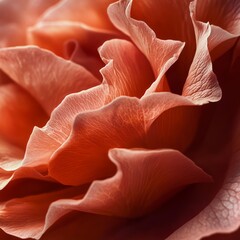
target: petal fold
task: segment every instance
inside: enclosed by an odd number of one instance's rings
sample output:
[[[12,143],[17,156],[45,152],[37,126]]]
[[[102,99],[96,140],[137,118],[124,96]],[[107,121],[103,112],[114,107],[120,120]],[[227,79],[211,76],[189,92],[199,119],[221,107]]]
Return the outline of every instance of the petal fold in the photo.
[[[151,65],[155,76],[156,81],[150,86],[146,92],[148,94],[155,91],[159,91],[168,90],[166,80],[164,77],[164,75],[169,68],[178,58],[183,48],[184,43],[178,41],[168,40],[161,40],[157,38],[153,30],[145,23],[134,19],[130,16],[132,1],[128,0],[119,1],[109,6],[108,11],[109,16],[114,25],[123,32],[131,38],[131,39],[147,58]]]
[[[190,99],[197,104],[204,104],[210,102],[215,102],[221,100],[222,92],[215,75],[213,72],[212,67],[211,59],[208,48],[208,38],[210,34],[211,30],[210,25],[195,20],[195,12],[196,2],[192,2],[190,5],[191,16],[193,21],[197,44],[197,46],[194,58],[189,70],[188,76],[184,85],[182,94]]]
[[[58,57],[51,52],[35,47],[28,47],[5,48],[0,50],[0,68],[14,81],[29,92],[40,104],[49,115],[51,112],[63,99],[68,94],[90,88],[99,84],[99,81],[90,73],[87,70],[80,66],[71,62]]]

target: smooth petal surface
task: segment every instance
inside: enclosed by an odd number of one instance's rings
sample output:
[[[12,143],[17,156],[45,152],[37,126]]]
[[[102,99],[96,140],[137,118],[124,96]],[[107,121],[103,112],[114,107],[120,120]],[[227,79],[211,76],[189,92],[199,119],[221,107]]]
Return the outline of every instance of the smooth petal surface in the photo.
[[[239,229],[240,224],[239,187],[240,182],[239,175],[239,145],[240,127],[239,123],[240,115],[240,107],[238,99],[239,92],[240,58],[240,50],[237,46],[223,56],[215,67],[220,77],[223,91],[223,99],[218,103],[218,107],[213,115],[213,120],[206,134],[204,141],[199,143],[200,149],[192,151],[191,158],[196,160],[201,166],[205,166],[214,178],[216,182],[220,182],[221,184],[208,205],[188,222],[183,222],[186,223],[168,238],[170,239],[195,239],[209,236],[208,240],[212,239],[210,235],[219,233],[215,239],[228,239],[228,233],[233,233],[233,237],[236,236],[233,232]],[[222,238],[220,233],[224,233],[227,235]],[[207,191],[204,195],[208,195]]]
[[[26,32],[27,28],[32,25],[37,21],[39,17],[45,10],[53,5],[59,1],[59,0],[40,1],[36,0],[0,0],[0,17],[1,15],[0,24],[0,30],[1,34],[0,39],[0,47],[7,47],[11,46],[24,45],[26,44],[27,36]]]
[[[71,198],[77,195],[81,195],[81,188],[69,188],[58,191],[36,195],[29,196],[21,198],[17,198],[4,202],[0,203],[0,226],[5,232],[18,237],[23,238],[38,238],[42,233],[43,228],[45,223],[45,216],[47,212],[49,205],[54,201],[64,198]]]
[[[105,101],[105,94],[107,93],[103,84],[98,86],[90,89],[79,93],[72,94],[66,97],[60,105],[54,110],[48,123],[44,128],[35,128],[29,140],[25,156],[23,161],[23,165],[31,166],[35,166],[43,164],[47,164],[52,154],[66,141],[69,136],[72,129],[74,120],[79,113],[86,111],[90,111],[102,107]]]
[[[121,97],[104,107],[97,110],[79,114],[75,120],[73,130],[70,136],[67,140],[55,153],[50,160],[49,173],[51,177],[64,184],[71,185],[77,185],[92,181],[101,178],[106,177],[114,171],[112,164],[108,161],[107,153],[110,148],[121,147],[126,147],[130,148],[137,147],[143,147],[145,143],[145,135],[153,122],[165,111],[170,108],[176,106],[191,105],[193,104],[184,97],[169,93],[156,93],[144,98],[140,102],[137,98]]]
[[[7,141],[3,139],[0,139],[0,189],[2,189],[5,185],[8,180],[9,176],[11,177],[11,174],[8,174],[8,171],[11,171],[17,169],[21,164],[21,160],[24,154],[24,151],[20,148],[15,146]]]
[[[222,1],[211,1],[207,0],[207,1],[198,0],[196,8],[196,19],[203,22],[209,22],[211,25],[211,33],[209,37],[209,49],[211,52],[211,58],[214,60],[220,56],[234,45],[236,38],[240,36],[240,30],[239,26],[240,22],[240,5],[239,1],[232,0]]]
[[[51,223],[55,216],[72,210],[76,210],[82,212],[87,212],[113,216],[118,216],[130,218],[135,217],[152,210],[152,206],[160,205],[168,197],[184,186],[192,183],[209,181],[211,178],[199,168],[191,161],[177,151],[169,150],[150,151],[138,150],[114,149],[109,151],[109,157],[117,167],[117,173],[110,178],[103,180],[93,182],[84,198],[79,200],[75,199],[73,200],[69,199],[56,201],[50,207],[47,215],[48,221],[47,223]],[[183,178],[181,168],[185,174]],[[168,172],[171,165],[172,171]],[[176,184],[176,179],[180,180]],[[170,186],[174,183],[174,187]]]
[[[55,224],[47,230],[41,238],[41,240],[57,239],[58,240],[66,240],[66,235],[68,239],[104,239],[106,240],[111,238],[111,231],[116,228],[120,227],[125,221],[125,219],[121,218],[100,215],[96,214],[92,214],[76,211],[66,216],[66,215]],[[91,231],[93,227],[94,225],[94,231]]]
[[[141,147],[144,133],[144,124],[142,110],[137,99],[133,99],[121,97],[108,105],[98,110],[79,114],[75,119],[73,129],[70,136],[67,141],[53,156],[49,164],[49,175],[63,184],[70,185],[78,185],[90,182],[96,179],[102,179],[114,173],[114,166],[109,160],[107,155],[109,148],[120,147]]]
[[[29,92],[39,103],[48,114],[61,102],[66,95],[75,92],[90,88],[100,83],[95,77],[84,68],[78,65],[60,58],[48,51],[35,47],[19,47],[17,48],[8,48],[0,50],[0,68],[13,80]]]
[[[183,48],[184,44],[178,41],[168,40],[164,41],[157,38],[153,30],[145,23],[134,19],[130,16],[132,1],[125,0],[123,1],[119,1],[109,6],[108,11],[109,16],[114,25],[123,32],[131,38],[131,39],[142,52],[146,57],[149,61],[152,67],[156,80],[147,91],[146,94],[156,91],[168,90],[164,77],[164,75],[169,68],[178,58]]]
[[[170,108],[161,114],[151,125],[148,131],[147,138],[147,144],[150,149],[157,149],[166,148],[177,149],[183,153],[190,147],[196,136],[201,118],[201,108],[197,106],[187,105],[182,106]]]
[[[189,98],[197,104],[205,104],[205,103],[218,101],[221,99],[222,93],[216,77],[213,72],[212,67],[211,60],[208,48],[208,42],[207,40],[210,34],[211,30],[209,24],[205,24],[197,21],[196,22],[194,12],[195,6],[195,2],[190,3],[191,16],[193,21],[197,44],[196,52],[193,61],[189,70],[189,73],[183,88],[183,96],[187,96]]]
[[[198,239],[217,233],[231,233],[239,228],[240,220],[240,180],[239,171],[240,167],[239,162],[240,155],[239,140],[239,129],[237,129],[237,135],[236,133],[232,150],[232,154],[229,159],[230,163],[230,167],[228,170],[225,180],[221,189],[217,194],[209,205],[195,217],[180,228],[169,237],[168,240]],[[237,124],[239,128],[239,122],[235,124]]]
[[[124,40],[114,39],[106,42],[99,48],[99,52],[102,59],[106,65],[101,71],[104,79],[108,85],[109,89],[109,101],[119,96],[125,95],[128,96],[141,97],[154,80],[154,76],[151,67],[145,57],[131,42]]]
[[[12,143],[24,149],[34,126],[38,126],[40,127],[47,122],[47,116],[35,100],[26,92],[17,85],[13,83],[8,84],[0,85],[0,110],[1,114],[0,129],[0,135]]]
[[[104,65],[99,57],[97,50],[106,40],[113,38],[119,37],[117,34],[107,33],[99,31],[77,22],[63,21],[57,22],[46,22],[40,23],[33,27],[29,29],[28,34],[28,40],[29,44],[33,44],[49,50],[60,56],[73,61],[81,65],[92,72],[96,76],[100,77],[99,71]]]
[[[218,26],[232,34],[236,35],[240,35],[240,27],[239,29],[240,20],[239,15],[240,17],[240,2],[237,0],[224,0],[226,1],[220,0],[221,1],[215,0],[197,0],[197,19],[204,22],[209,22],[213,25]]]
[[[185,185],[200,182],[210,181],[211,178],[199,168],[190,160],[177,151],[171,150],[152,150],[154,151],[142,150],[112,149],[109,153],[109,157],[116,165],[118,169],[116,174],[111,178],[102,181],[98,181],[93,184],[81,204],[87,209],[85,210],[100,213],[106,215],[113,215],[127,217],[134,217],[139,216],[154,209],[157,206],[159,206],[177,191]]]
[[[114,2],[114,0],[103,0],[100,2],[97,0],[63,0],[43,16],[42,21],[63,21],[67,20],[68,21],[79,22],[87,25],[92,27],[100,29],[100,31],[115,31],[111,23],[108,18],[106,10],[110,3]]]

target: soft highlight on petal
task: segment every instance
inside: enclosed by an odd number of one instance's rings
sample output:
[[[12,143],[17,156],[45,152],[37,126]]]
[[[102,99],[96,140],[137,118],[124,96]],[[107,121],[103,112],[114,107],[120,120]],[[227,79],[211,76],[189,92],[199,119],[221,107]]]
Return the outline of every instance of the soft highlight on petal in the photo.
[[[90,73],[87,70],[80,66],[71,62],[58,57],[51,52],[35,47],[31,47],[26,47],[6,48],[0,50],[0,68],[13,80],[29,92],[39,103],[48,114],[62,101],[65,96],[73,92],[84,90],[99,84],[99,81]]]
[[[0,108],[1,116],[0,127],[0,131],[1,137],[3,137],[12,143],[24,149],[25,149],[28,139],[33,129],[33,127],[38,125],[40,127],[45,124],[47,120],[47,116],[38,104],[27,92],[22,89],[17,85],[13,83],[9,83],[0,86]]]
[[[219,85],[216,77],[214,73],[213,74],[211,59],[209,53],[208,46],[208,42],[207,40],[210,34],[211,30],[209,24],[205,24],[197,21],[196,22],[194,13],[195,9],[195,2],[192,2],[190,5],[191,16],[193,21],[197,44],[196,52],[192,63],[189,70],[188,76],[184,85],[182,94],[190,99],[197,104],[204,104],[209,102],[215,102],[220,100],[222,95],[221,89]]]
[[[53,5],[60,0],[37,1],[39,0],[0,0],[0,32],[1,32],[0,39],[0,48],[5,47],[21,45],[27,45],[27,28],[32,25],[35,24],[38,19],[45,10]]]
[[[149,87],[145,94],[149,94],[152,92],[159,91],[168,90],[164,76],[164,75],[169,68],[178,58],[183,48],[184,43],[178,41],[168,40],[163,41],[157,38],[153,30],[145,23],[134,19],[130,16],[132,1],[129,0],[119,1],[109,6],[108,11],[109,16],[114,25],[123,32],[131,38],[131,39],[142,52],[146,57],[149,61],[152,67],[155,77],[156,81]]]
[[[125,40],[114,39],[106,42],[99,48],[99,52],[102,59],[106,65],[101,71],[104,80],[107,84],[109,88],[109,101],[110,101],[119,96],[125,95],[128,96],[141,97],[154,80],[154,76],[151,67],[142,53],[130,42]]]
[[[70,136],[63,146],[54,154],[49,164],[49,175],[63,184],[70,185],[78,185],[87,183],[97,179],[105,178],[114,173],[115,169],[113,165],[109,160],[107,155],[109,148],[120,147],[141,147],[143,143],[142,141],[144,133],[144,124],[142,110],[137,99],[132,99],[124,97],[121,97],[108,105],[98,110],[79,114],[75,119],[73,129]]]

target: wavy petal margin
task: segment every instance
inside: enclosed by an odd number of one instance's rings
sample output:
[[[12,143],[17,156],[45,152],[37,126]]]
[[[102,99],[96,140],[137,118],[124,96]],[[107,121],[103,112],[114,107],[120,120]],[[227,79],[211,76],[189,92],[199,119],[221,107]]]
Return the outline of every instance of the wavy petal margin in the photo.
[[[100,83],[91,73],[81,66],[69,61],[67,61],[59,57],[48,51],[32,46],[28,46],[24,47],[6,48],[0,50],[0,69],[4,72],[14,81],[29,92],[38,102],[49,115],[55,107],[62,101],[65,96],[73,92],[84,90],[97,85]]]
[[[125,0],[123,1],[119,1],[109,6],[108,11],[109,16],[114,25],[123,32],[131,38],[131,39],[146,57],[151,65],[156,79],[152,85],[148,88],[145,94],[147,95],[153,92],[158,91],[168,90],[166,79],[163,78],[165,73],[170,67],[178,58],[185,44],[179,41],[167,40],[161,40],[157,38],[153,30],[145,23],[131,18],[130,14],[131,10],[132,0]]]

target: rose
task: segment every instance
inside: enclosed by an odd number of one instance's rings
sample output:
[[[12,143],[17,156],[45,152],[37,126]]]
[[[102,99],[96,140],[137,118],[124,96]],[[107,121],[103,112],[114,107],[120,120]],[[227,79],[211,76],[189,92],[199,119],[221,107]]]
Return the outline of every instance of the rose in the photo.
[[[4,83],[11,82],[9,90],[4,86],[2,96],[7,99],[7,93],[17,94],[24,104],[29,103],[28,112],[44,118],[40,120],[38,116],[33,124],[25,120],[21,109],[12,112],[22,117],[27,129],[24,140],[14,138],[12,125],[6,124],[12,117],[9,105],[4,104],[4,123],[1,130],[4,141],[2,152],[2,213],[1,228],[7,233],[21,237],[38,237],[60,217],[66,218],[67,213],[78,210],[63,231],[65,239],[73,229],[72,238],[81,237],[91,239],[132,237],[135,228],[139,233],[134,233],[136,238],[164,238],[183,224],[170,238],[183,239],[195,239],[217,232],[233,231],[237,226],[233,215],[229,215],[229,225],[218,224],[202,230],[192,232],[207,215],[210,208],[218,217],[222,213],[219,208],[221,204],[227,205],[224,198],[228,192],[235,197],[234,192],[236,186],[237,158],[237,133],[233,137],[229,147],[225,141],[215,141],[215,147],[224,146],[220,156],[208,149],[209,141],[216,136],[216,129],[223,129],[223,135],[228,133],[229,129],[224,130],[225,122],[213,127],[207,120],[212,119],[216,121],[231,104],[237,95],[226,79],[230,76],[237,87],[237,67],[233,64],[221,73],[223,65],[232,55],[230,50],[220,58],[223,53],[232,47],[238,35],[235,21],[240,6],[230,1],[224,6],[213,1],[208,3],[219,7],[219,11],[234,12],[230,27],[225,20],[218,24],[224,26],[226,31],[216,27],[207,25],[201,11],[209,8],[201,1],[191,3],[191,18],[188,11],[188,4],[180,6],[180,12],[186,15],[186,28],[169,29],[157,28],[162,22],[158,15],[151,18],[145,12],[148,8],[151,13],[160,5],[166,11],[170,8],[164,0],[159,3],[141,1],[139,6],[135,2],[132,12],[134,18],[145,20],[161,39],[169,38],[186,42],[186,46],[175,65],[166,72],[178,57],[184,44],[177,41],[162,41],[156,38],[148,26],[129,17],[127,10],[131,10],[128,1],[122,1],[111,6],[108,11],[112,22],[136,44],[137,48],[130,42],[125,40],[112,40],[104,43],[100,50],[100,55],[107,66],[101,70],[104,79],[102,84],[85,91],[69,95],[60,103],[64,96],[98,84],[96,78],[83,68],[59,58],[44,50],[30,47],[6,49],[1,50],[1,68],[5,74],[1,78]],[[39,38],[39,30],[47,39],[51,39],[52,32],[67,36],[59,39],[66,52],[72,44],[77,57],[76,49],[83,45],[80,39],[68,42],[68,31],[72,25],[42,23],[51,27],[47,34],[38,25],[31,30],[34,43],[49,49],[62,56],[55,46]],[[195,185],[179,194],[165,206],[166,210],[159,208],[161,204],[187,184],[208,180],[208,176],[190,160],[185,156],[189,157],[213,177],[215,184],[208,184],[205,191]],[[172,228],[160,222],[164,216],[173,219],[170,209],[175,208],[182,201],[192,201],[196,206],[186,214],[186,207],[181,203],[183,210],[174,221]],[[28,142],[24,160],[17,160],[22,150],[14,148],[7,142],[11,142],[23,149],[31,127],[47,120],[42,108],[48,114],[53,113],[45,128],[35,128]],[[215,71],[220,79],[225,99],[217,105],[208,105],[215,110],[213,115],[208,108],[193,106],[219,100],[221,92],[211,68],[209,50],[214,63]],[[71,3],[77,4],[77,1],[64,1],[50,12],[46,19],[54,18],[61,7],[73,10]],[[61,229],[57,228],[48,231],[42,239],[60,239]],[[230,167],[221,189],[216,184],[225,178],[221,169],[216,170],[216,162]],[[44,79],[50,63],[52,73],[51,84],[54,94],[47,92],[48,85]],[[30,104],[31,97],[10,81],[16,82],[33,95],[38,103]],[[232,122],[237,121],[237,105],[232,114],[226,115],[226,120]],[[206,203],[202,205],[190,195],[196,192],[196,198],[204,194]],[[89,68],[85,57],[79,62],[97,76],[96,71]],[[90,233],[89,228],[98,226],[100,221],[105,221],[96,232]],[[183,96],[165,92],[170,89],[178,94],[184,82]],[[141,220],[129,221],[124,218],[140,216],[146,216]],[[142,97],[141,100],[125,97],[115,98],[122,95]],[[16,192],[17,187],[28,184],[29,188]],[[196,50],[191,48],[195,30]],[[181,150],[186,156],[175,150],[166,150],[162,148],[171,148]],[[9,102],[18,106],[18,102],[12,97]],[[184,224],[199,211],[199,215],[183,226]],[[23,218],[31,221],[23,226],[21,222]],[[154,209],[159,209],[155,214],[145,215]],[[88,231],[76,228],[85,224]],[[213,191],[218,193],[215,199],[211,199]],[[214,16],[211,12],[208,17],[214,22]],[[208,134],[199,134],[208,127]],[[174,82],[174,73],[180,78]],[[185,76],[191,63],[187,80]],[[57,25],[61,31],[53,31]],[[238,50],[233,51],[236,60]],[[104,218],[101,214],[113,216]],[[83,81],[79,82],[79,72]],[[182,23],[181,13],[178,22]],[[45,216],[47,221],[43,230]],[[21,66],[15,60],[20,59]],[[96,63],[98,57],[92,57]],[[64,79],[71,79],[71,84]],[[202,118],[197,117],[200,111]],[[96,179],[103,179],[92,183]],[[237,207],[237,202],[232,203]]]

